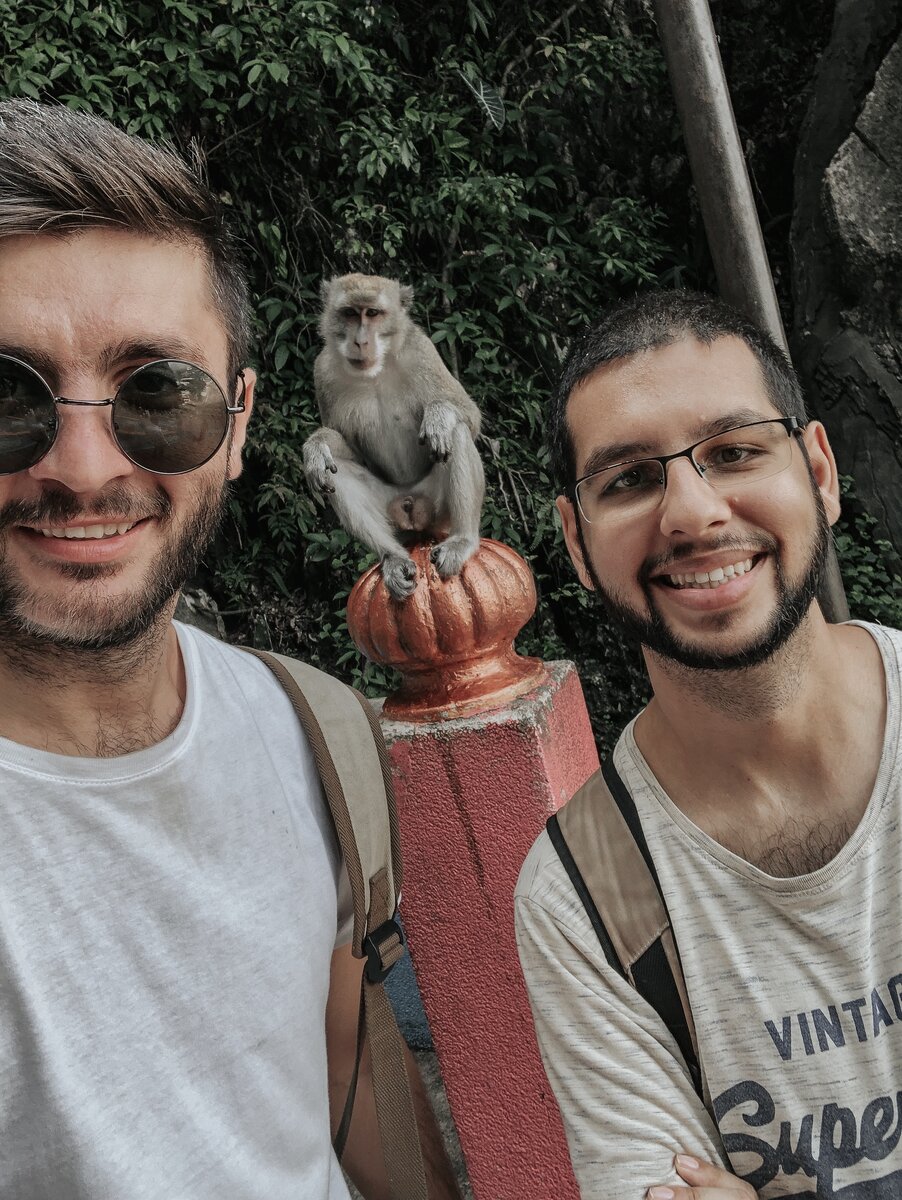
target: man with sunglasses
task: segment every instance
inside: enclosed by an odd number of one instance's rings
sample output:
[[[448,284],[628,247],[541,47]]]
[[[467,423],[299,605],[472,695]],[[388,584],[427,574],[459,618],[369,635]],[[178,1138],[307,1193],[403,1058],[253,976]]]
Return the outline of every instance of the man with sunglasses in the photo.
[[[902,1192],[902,976],[896,927],[902,904],[900,693],[902,638],[897,632],[856,623],[828,625],[815,598],[839,495],[834,459],[822,425],[807,421],[797,380],[784,356],[766,335],[721,302],[691,293],[650,293],[608,313],[573,347],[564,366],[550,420],[552,454],[562,491],[557,501],[567,547],[582,582],[642,650],[654,697],[622,734],[611,760],[637,811],[675,936],[698,1040],[699,1090],[671,1029],[604,955],[602,939],[547,831],[539,837],[521,871],[516,900],[519,946],[545,1064],[559,1102],[583,1199],[726,1200],[742,1196],[896,1197]],[[624,901],[620,918],[625,927],[636,915]],[[615,836],[604,824],[600,844]]]
[[[27,102],[0,103],[0,722],[0,1195],[28,1200],[140,1200],[145,1197],[349,1200],[330,1142],[329,1092],[342,1105],[355,1064],[361,968],[349,951],[350,901],[312,755],[287,697],[262,662],[172,620],[177,597],[222,517],[229,481],[238,476],[256,379],[246,364],[248,325],[246,283],[216,197],[181,159],[87,115]],[[366,1197],[389,1196],[364,1064],[344,1162]],[[436,1197],[454,1195],[438,1151],[432,1164]]]

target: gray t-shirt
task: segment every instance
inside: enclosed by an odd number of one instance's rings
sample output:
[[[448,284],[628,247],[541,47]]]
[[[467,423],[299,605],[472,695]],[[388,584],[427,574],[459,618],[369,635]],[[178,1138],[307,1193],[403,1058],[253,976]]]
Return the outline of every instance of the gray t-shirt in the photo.
[[[117,758],[95,759],[49,754],[0,739],[0,1196],[7,1200],[348,1200],[348,1193],[330,1146],[324,1020],[331,955],[348,913],[338,914],[338,856],[310,750],[287,698],[263,663],[186,626],[177,627],[187,675],[187,702],[177,729],[159,745]]]
[[[615,765],[633,794],[673,922],[699,1039],[701,1064],[717,1125],[696,1095],[676,1045],[654,1011],[608,966],[583,908],[545,832],[538,838],[523,867],[516,891],[518,944],[545,1065],[561,1109],[583,1200],[639,1200],[652,1183],[678,1182],[670,1162],[675,1152],[699,1153],[747,1177],[762,1197],[818,1195],[839,1200],[869,1200],[902,1196],[902,957],[897,924],[902,913],[902,715],[902,633],[868,625],[884,657],[888,702],[884,748],[873,793],[861,822],[839,854],[818,872],[793,878],[773,878],[725,849],[687,819],[661,789],[627,727],[614,752]]]

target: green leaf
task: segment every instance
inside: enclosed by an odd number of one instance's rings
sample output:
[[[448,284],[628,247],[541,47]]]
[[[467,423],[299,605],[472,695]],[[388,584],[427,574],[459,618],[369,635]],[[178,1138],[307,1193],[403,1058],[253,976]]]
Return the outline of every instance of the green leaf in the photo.
[[[504,125],[506,117],[505,103],[500,93],[491,85],[480,80],[474,82],[469,79],[463,71],[458,71],[461,77],[472,92],[483,109],[496,130],[500,130]]]

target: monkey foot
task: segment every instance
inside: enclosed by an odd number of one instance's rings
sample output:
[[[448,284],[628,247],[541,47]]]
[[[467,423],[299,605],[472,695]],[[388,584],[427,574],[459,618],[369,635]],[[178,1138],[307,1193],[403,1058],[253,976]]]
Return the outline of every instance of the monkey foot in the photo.
[[[387,555],[382,562],[382,574],[387,590],[396,600],[403,600],[413,593],[416,585],[417,568],[415,562],[410,558],[397,555]]]
[[[432,561],[441,576],[446,577],[458,574],[467,560],[475,553],[479,545],[479,538],[466,535],[460,534],[450,536],[435,546],[430,555]]]

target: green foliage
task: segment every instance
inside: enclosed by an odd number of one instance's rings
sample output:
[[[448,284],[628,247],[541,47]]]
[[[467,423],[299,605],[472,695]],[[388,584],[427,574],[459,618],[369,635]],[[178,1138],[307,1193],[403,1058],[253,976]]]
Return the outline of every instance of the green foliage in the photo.
[[[614,5],[562,5],[546,0],[463,0],[458,4],[348,0],[219,0],[61,0],[0,0],[0,41],[5,69],[0,94],[51,99],[100,113],[141,135],[202,143],[212,184],[233,210],[251,261],[260,383],[245,472],[232,497],[228,522],[202,579],[227,616],[232,636],[302,655],[380,692],[390,683],[384,672],[364,665],[346,636],[345,603],[352,583],[370,560],[308,495],[301,472],[301,443],[318,422],[311,382],[321,278],[351,269],[393,275],[415,284],[419,319],[486,415],[481,445],[489,482],[483,532],[510,543],[532,563],[540,594],[539,612],[520,641],[524,652],[578,659],[600,739],[606,744],[643,699],[646,686],[637,655],[609,632],[573,575],[556,521],[542,435],[548,390],[567,337],[605,303],[647,281],[693,279],[685,254],[687,208],[674,202],[682,152],[653,28],[643,16],[630,25]],[[854,529],[844,550],[862,567]],[[863,586],[861,604],[884,592]]]
[[[489,483],[484,532],[505,539],[533,561],[545,602],[531,642],[544,652],[565,644],[558,631],[580,612],[582,601],[562,557],[541,437],[548,382],[569,329],[618,292],[655,277],[670,265],[661,216],[616,161],[599,105],[628,107],[662,85],[663,71],[650,28],[615,35],[598,13],[565,12],[550,2],[470,1],[456,7],[293,0],[274,5],[166,0],[161,3],[0,0],[5,95],[51,98],[106,115],[137,134],[202,142],[212,183],[234,209],[252,264],[261,380],[245,475],[236,489],[226,531],[205,580],[239,633],[353,672],[361,667],[349,647],[342,614],[349,587],[369,560],[306,491],[301,472],[300,446],[317,421],[312,385],[319,283],[324,275],[354,269],[395,275],[415,283],[420,321],[486,414],[483,450]]]
[[[843,500],[843,516],[835,529],[835,542],[840,568],[852,618],[871,621],[902,629],[902,575],[899,571],[901,565],[889,542],[874,537],[875,518],[863,510],[856,497],[853,480],[844,476],[841,480]]]

